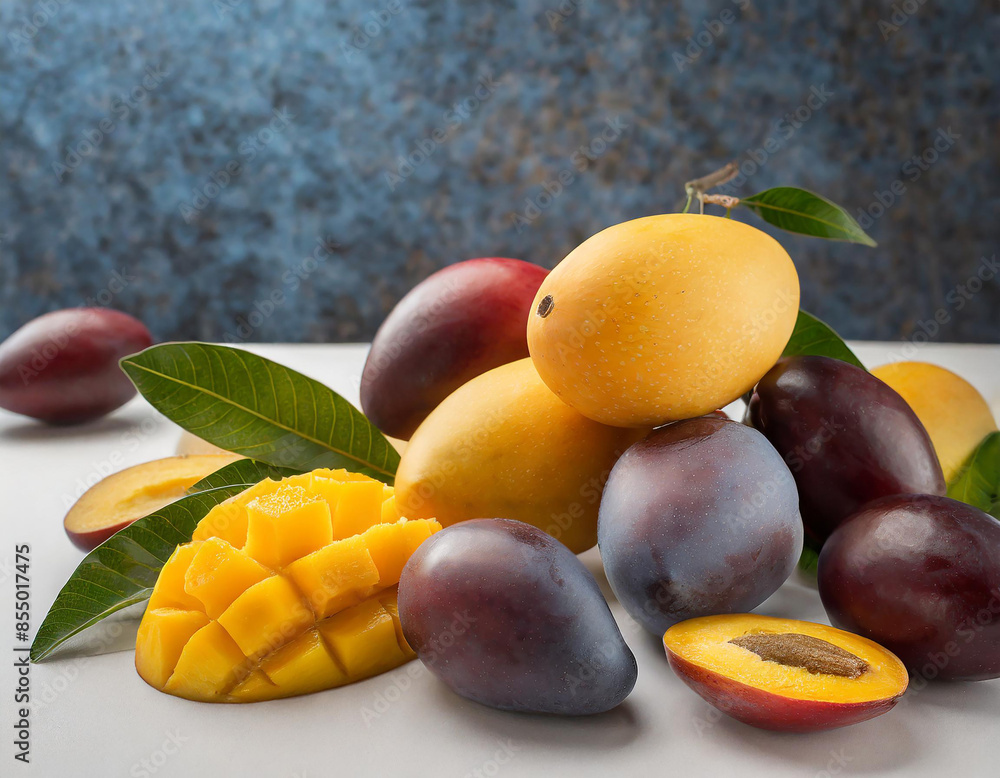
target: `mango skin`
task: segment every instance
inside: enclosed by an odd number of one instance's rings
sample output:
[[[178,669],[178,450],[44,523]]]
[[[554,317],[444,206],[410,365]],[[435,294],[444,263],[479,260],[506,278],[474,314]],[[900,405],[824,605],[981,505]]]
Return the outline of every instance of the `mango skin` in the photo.
[[[427,415],[454,390],[487,370],[528,356],[525,328],[534,294],[549,271],[541,266],[511,258],[477,258],[453,264],[429,276],[403,297],[377,331],[362,374],[360,390],[361,407],[372,422],[386,434],[402,440],[408,439]]]
[[[725,406],[751,389],[780,356],[794,328],[799,304],[799,279],[790,257],[773,238],[746,224],[724,218],[692,214],[668,214],[642,218],[612,226],[584,242],[557,265],[540,287],[528,323],[528,349],[541,378],[558,396],[585,416],[609,425],[642,427],[699,416]]]
[[[967,381],[953,372],[933,364],[913,361],[888,364],[871,370],[873,374],[891,387],[909,404],[928,432],[942,468],[946,482],[950,483],[959,473],[963,465],[986,435],[997,430],[997,424],[989,405],[980,393]]]
[[[585,418],[553,395],[540,380],[529,358],[496,368],[472,380],[448,397],[419,427],[403,454],[394,482],[398,514],[411,518],[437,518],[443,527],[476,518],[510,518],[530,524],[557,538],[577,554],[596,545],[597,516],[604,483],[618,457],[647,431],[609,427]]]

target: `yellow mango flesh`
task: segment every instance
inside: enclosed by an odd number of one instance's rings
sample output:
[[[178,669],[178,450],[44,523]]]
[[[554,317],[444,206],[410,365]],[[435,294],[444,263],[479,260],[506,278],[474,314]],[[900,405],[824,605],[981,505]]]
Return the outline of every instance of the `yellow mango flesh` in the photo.
[[[966,380],[952,372],[936,365],[920,362],[898,362],[872,369],[872,374],[886,383],[905,399],[928,432],[942,467],[946,482],[950,482],[958,475],[966,461],[986,435],[997,430],[997,424],[989,405],[983,396]]]
[[[135,665],[142,679],[157,689],[193,700],[216,702],[253,702],[313,692],[357,681],[399,666],[415,656],[402,635],[396,605],[396,588],[403,565],[419,544],[442,526],[434,519],[397,519],[393,491],[376,480],[344,471],[321,470],[279,481],[265,481],[217,506],[204,517],[189,543],[178,547],[161,571],[138,632]]]
[[[588,419],[560,400],[543,383],[528,358],[487,371],[453,392],[419,425],[403,454],[396,478],[395,504],[399,514],[413,518],[434,517],[444,526],[474,518],[501,517],[523,521],[550,533],[577,554],[595,545],[599,503],[605,481],[618,457],[647,431],[606,426]]]
[[[562,260],[542,282],[529,317],[527,332],[529,351],[542,380],[560,398],[587,417],[609,425],[643,427],[702,415],[727,405],[752,388],[780,356],[794,328],[799,304],[799,281],[792,260],[778,242],[760,230],[732,219],[694,214],[670,214],[641,218],[612,226],[588,239]]]

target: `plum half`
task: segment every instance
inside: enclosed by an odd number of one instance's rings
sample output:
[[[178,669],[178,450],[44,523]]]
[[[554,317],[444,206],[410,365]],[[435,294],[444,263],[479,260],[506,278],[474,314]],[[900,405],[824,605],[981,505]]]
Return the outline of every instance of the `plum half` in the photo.
[[[829,538],[818,559],[818,588],[831,623],[869,637],[895,652],[911,671],[929,680],[982,680],[1000,677],[1000,521],[974,507],[945,497],[926,495],[900,495],[872,502],[854,515]]]
[[[822,624],[749,614],[701,617],[682,622],[668,629],[662,638],[670,666],[680,679],[715,708],[753,727],[788,732],[811,732],[852,725],[878,716],[893,708],[908,686],[907,671],[899,659],[886,649],[865,638]]]

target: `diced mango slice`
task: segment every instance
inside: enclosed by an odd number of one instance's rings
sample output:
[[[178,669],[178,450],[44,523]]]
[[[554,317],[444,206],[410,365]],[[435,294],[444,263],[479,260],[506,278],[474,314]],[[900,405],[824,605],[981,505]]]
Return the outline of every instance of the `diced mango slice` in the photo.
[[[273,699],[281,696],[281,689],[269,679],[261,669],[255,668],[229,692],[229,696],[233,702],[252,702]]]
[[[211,621],[204,613],[194,610],[183,610],[172,608],[158,608],[147,613],[141,623],[137,636],[136,663],[138,672],[155,686],[162,687],[173,673],[183,649],[193,635]]]
[[[337,541],[296,561],[287,567],[285,571],[306,598],[318,618],[325,618],[347,606],[357,603],[379,582],[379,572],[369,552],[362,536],[356,536],[343,540]]]
[[[203,610],[200,601],[186,592],[184,586],[186,572],[201,543],[197,541],[177,547],[161,569],[157,583],[147,605],[147,611],[163,608],[178,608],[192,610]]]
[[[315,621],[313,614],[294,585],[281,575],[275,575],[253,585],[244,592],[218,617],[218,621],[247,656],[257,658],[278,648],[299,635]]]
[[[173,672],[163,688],[166,692],[191,699],[209,701],[217,698],[228,690],[239,677],[246,664],[246,658],[237,645],[218,622],[210,621],[190,638],[181,653]]]
[[[253,559],[243,551],[235,548],[225,540],[218,538],[209,538],[201,543],[186,572],[183,585],[184,591],[196,599],[210,618],[216,619],[229,607],[236,598],[254,584],[270,576],[272,572]]]
[[[275,652],[262,663],[261,668],[274,684],[279,687],[284,695],[292,695],[308,693],[320,689],[326,689],[348,683],[350,679],[348,675],[332,656],[316,629],[311,629],[292,642]]]
[[[394,524],[378,524],[365,531],[362,536],[380,574],[380,585],[384,588],[398,583],[403,568],[411,555],[422,542],[441,527],[434,519],[407,520],[402,519]]]
[[[381,523],[394,523],[399,519],[394,494],[383,501],[381,511]]]
[[[339,539],[347,538],[365,531],[373,525],[381,522],[381,508],[383,500],[383,483],[370,480],[343,483],[340,490],[339,499],[333,521],[334,536]]]
[[[397,641],[393,619],[390,614],[374,596],[319,623],[318,628],[325,641],[329,644],[337,659],[351,676],[366,677],[402,663],[407,658]],[[373,651],[371,646],[377,646],[382,650]]]
[[[273,492],[257,497],[247,505],[248,534],[245,549],[253,558],[274,569],[279,569],[301,557],[329,544],[333,539],[329,506],[322,497],[308,492],[301,486],[283,485]]]
[[[137,639],[136,667],[143,679],[160,690],[190,699],[219,702],[250,702],[306,693],[350,683],[396,667],[414,657],[402,634],[396,603],[396,587],[403,565],[421,542],[441,527],[435,520],[397,520],[392,488],[368,477],[339,470],[322,469],[278,481],[265,480],[208,512],[195,531],[193,541],[178,548],[161,570]]]

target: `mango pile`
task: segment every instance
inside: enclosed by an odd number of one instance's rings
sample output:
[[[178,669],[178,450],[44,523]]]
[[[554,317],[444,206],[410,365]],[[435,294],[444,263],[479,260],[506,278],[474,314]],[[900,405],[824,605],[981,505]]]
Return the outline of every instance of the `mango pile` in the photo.
[[[191,542],[178,547],[162,569],[138,631],[135,665],[141,677],[156,689],[187,699],[210,702],[253,702],[323,690],[367,678],[403,664],[415,656],[401,634],[395,594],[403,566],[419,545],[441,527],[434,519],[397,519],[393,489],[363,475],[323,469],[277,481],[266,480],[213,508],[198,525]]]

